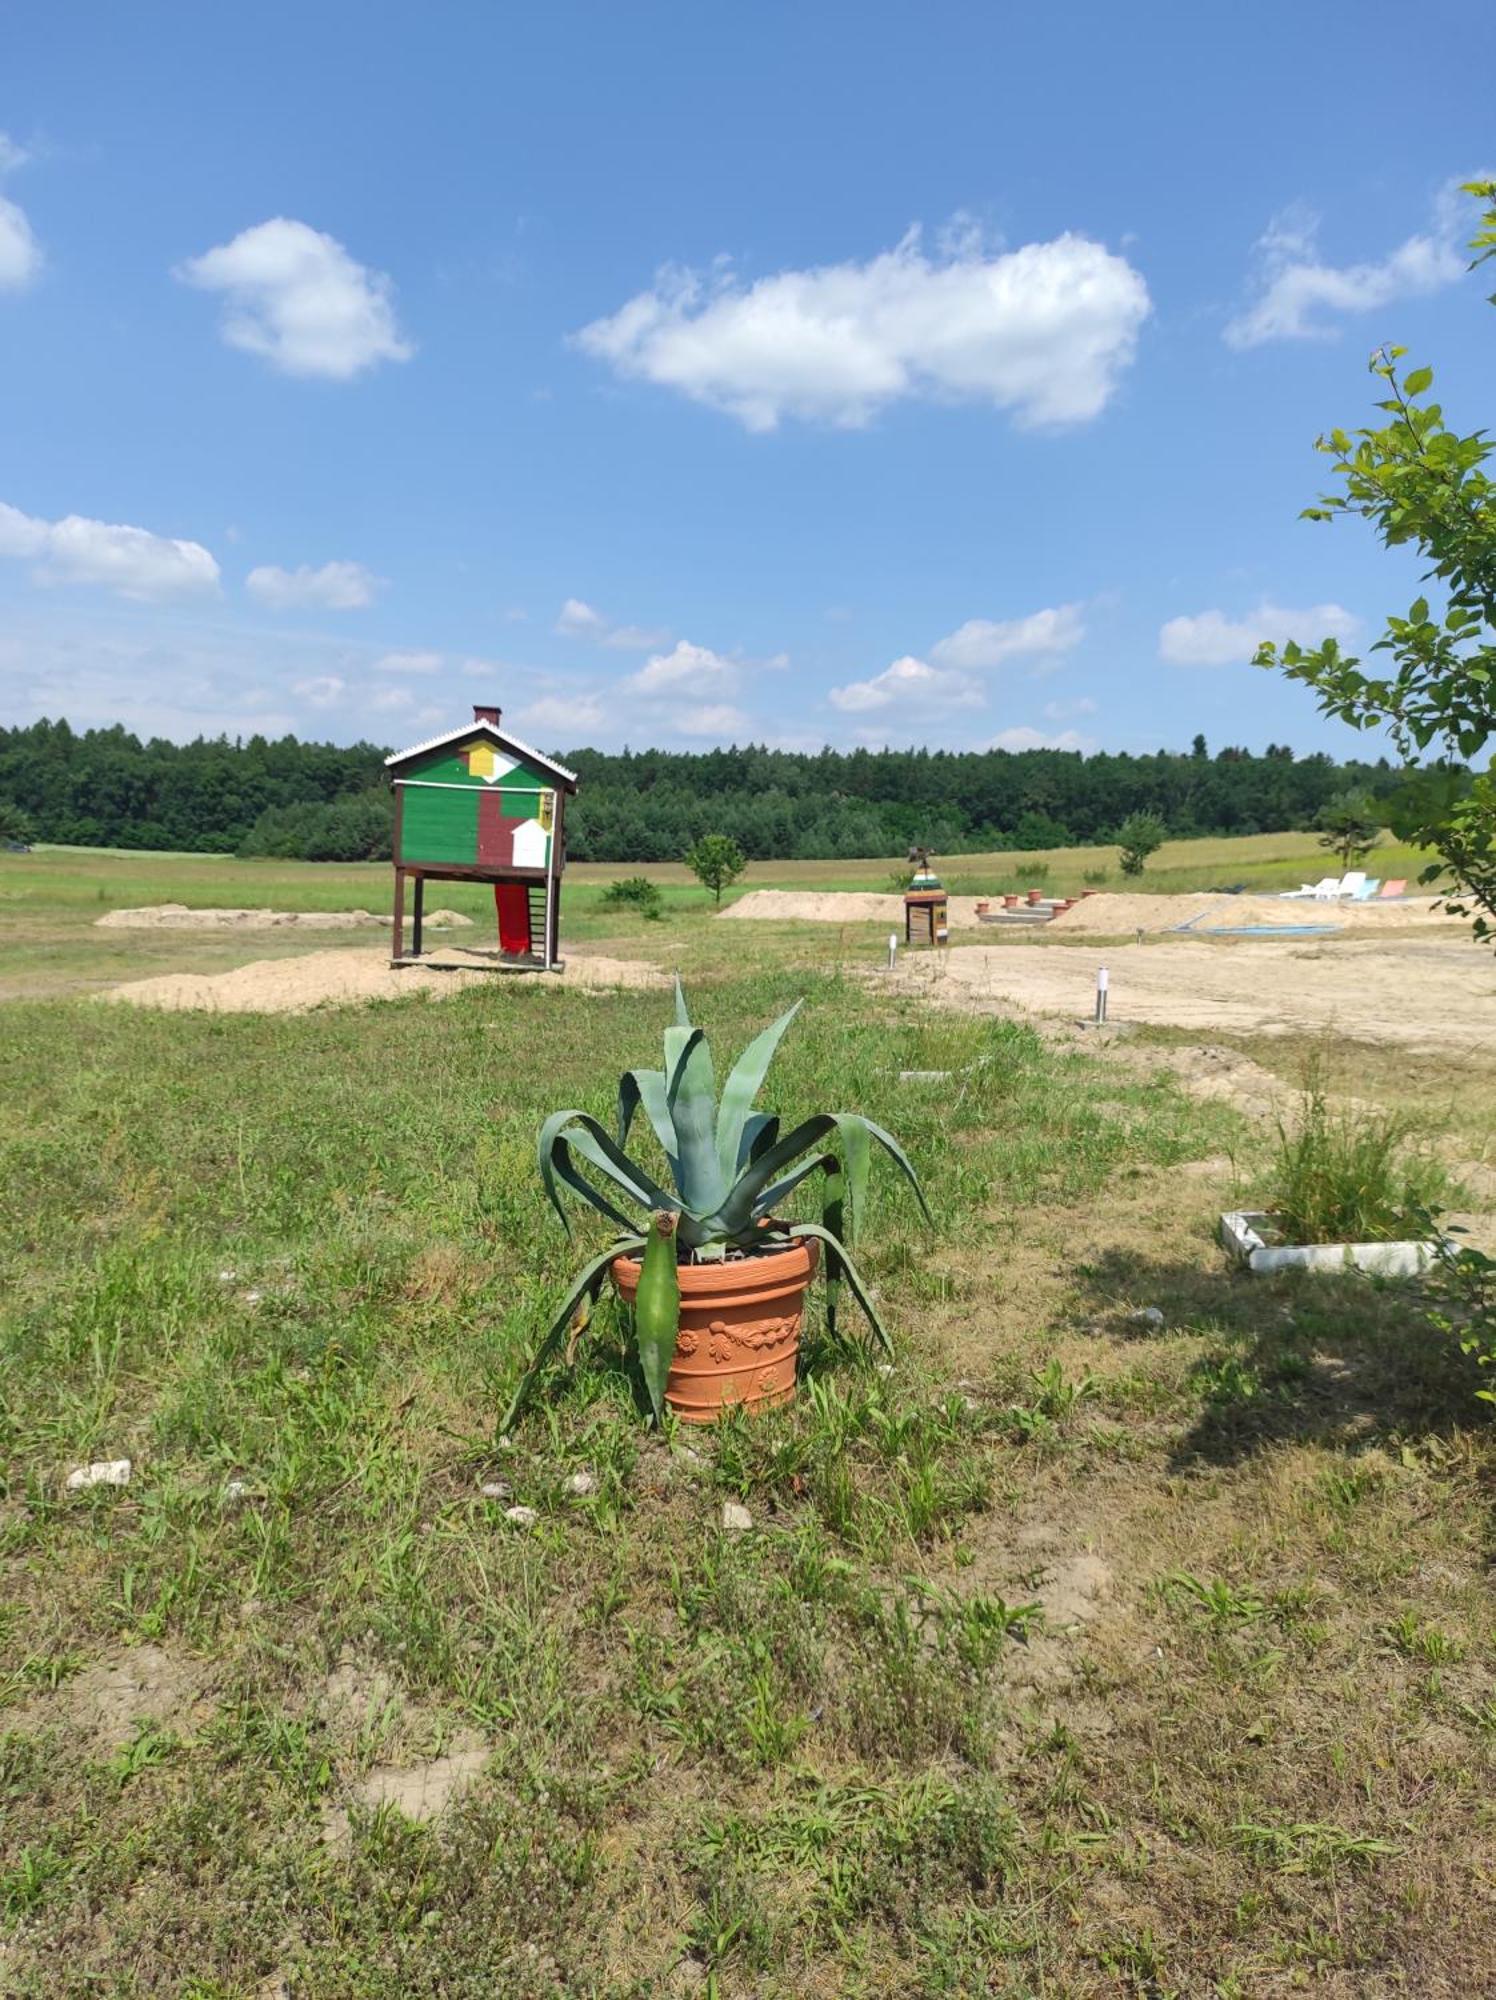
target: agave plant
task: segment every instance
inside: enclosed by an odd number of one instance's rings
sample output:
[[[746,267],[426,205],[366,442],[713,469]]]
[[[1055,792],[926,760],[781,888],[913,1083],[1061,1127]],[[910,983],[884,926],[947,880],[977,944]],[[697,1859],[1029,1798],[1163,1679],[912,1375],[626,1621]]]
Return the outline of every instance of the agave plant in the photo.
[[[539,1347],[502,1423],[512,1424],[536,1379],[567,1335],[584,1330],[614,1258],[639,1255],[645,1263],[641,1297],[653,1263],[669,1256],[672,1284],[651,1288],[653,1325],[637,1328],[642,1369],[657,1419],[662,1413],[665,1377],[674,1354],[678,1299],[673,1263],[721,1259],[729,1253],[782,1249],[795,1239],[818,1238],[825,1248],[827,1325],[834,1334],[840,1284],[844,1278],[878,1340],[889,1349],[888,1336],[848,1251],[860,1234],[874,1145],[888,1154],[909,1183],[927,1220],[930,1213],[917,1177],[899,1142],[873,1121],[853,1113],[819,1112],[782,1134],[779,1117],[753,1108],[776,1048],[802,1003],[798,1002],[750,1042],[731,1069],[719,1098],[707,1038],[690,1020],[685,995],[677,978],[674,1023],[665,1029],[663,1068],[626,1071],[620,1079],[616,1138],[595,1118],[580,1109],[561,1110],[545,1120],[538,1138],[538,1162],[545,1191],[570,1235],[564,1188],[616,1225],[620,1234],[582,1269]],[[624,1149],[641,1108],[663,1151],[672,1185],[668,1188]],[[801,1184],[817,1174],[823,1177],[822,1220],[782,1221],[776,1211]]]

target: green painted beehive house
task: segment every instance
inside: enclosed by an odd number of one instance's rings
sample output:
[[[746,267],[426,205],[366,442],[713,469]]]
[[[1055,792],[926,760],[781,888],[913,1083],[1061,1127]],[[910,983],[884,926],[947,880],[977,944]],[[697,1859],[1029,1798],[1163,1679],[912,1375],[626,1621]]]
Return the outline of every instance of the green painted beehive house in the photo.
[[[431,880],[484,882],[493,884],[499,935],[498,967],[545,969],[557,967],[560,883],[565,861],[564,813],[566,799],[577,791],[577,775],[503,729],[500,708],[475,704],[472,722],[394,754],[385,761],[395,795],[392,964],[405,966],[421,959],[425,883]],[[405,949],[406,884],[413,889],[411,945]]]

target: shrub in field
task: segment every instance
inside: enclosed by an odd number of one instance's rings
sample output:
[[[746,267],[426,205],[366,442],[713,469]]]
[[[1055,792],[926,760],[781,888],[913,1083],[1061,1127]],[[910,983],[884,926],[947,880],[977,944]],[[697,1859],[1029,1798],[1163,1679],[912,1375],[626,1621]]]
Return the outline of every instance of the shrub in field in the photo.
[[[1364,793],[1346,792],[1329,801],[1317,814],[1314,822],[1320,845],[1335,854],[1344,872],[1356,867],[1376,846],[1380,837],[1380,821],[1370,798]]]
[[[647,919],[656,920],[663,916],[663,899],[659,886],[648,877],[636,876],[615,880],[603,891],[601,902],[608,907],[634,907]]]
[[[1136,812],[1126,818],[1119,829],[1120,863],[1123,874],[1137,876],[1143,873],[1146,861],[1163,843],[1168,833],[1163,821],[1152,813]]]
[[[1298,1120],[1291,1128],[1282,1122],[1264,1201],[1286,1241],[1293,1244],[1392,1241],[1424,1235],[1428,1210],[1448,1192],[1448,1175],[1437,1160],[1411,1146],[1412,1133],[1407,1121],[1389,1113],[1331,1109],[1319,1074],[1311,1070],[1304,1083]]]
[[[1015,871],[1016,878],[1021,884],[1037,884],[1047,880],[1050,872],[1049,864],[1045,862],[1030,862],[1018,866]]]
[[[1438,1244],[1438,1260],[1429,1280],[1429,1320],[1436,1329],[1454,1336],[1482,1370],[1496,1367],[1496,1258],[1470,1245],[1456,1245],[1438,1229],[1434,1216],[1425,1218],[1425,1233]],[[1496,1403],[1496,1388],[1484,1385],[1475,1392],[1481,1400]]]
[[[1084,871],[1083,880],[1088,886],[1101,886],[1110,880],[1109,870],[1100,868]]]
[[[722,834],[707,834],[699,838],[685,854],[685,862],[705,886],[713,891],[716,902],[720,904],[723,889],[731,885],[745,870],[746,860],[736,841]]]
[[[563,1186],[619,1228],[619,1236],[585,1266],[538,1349],[505,1417],[503,1429],[514,1421],[538,1373],[567,1335],[582,1330],[610,1269],[636,1258],[634,1334],[641,1371],[657,1420],[663,1417],[666,1383],[677,1349],[685,1271],[812,1246],[798,1286],[801,1298],[814,1268],[813,1243],[826,1248],[827,1327],[834,1332],[839,1284],[844,1278],[876,1335],[888,1347],[887,1335],[847,1250],[859,1235],[874,1144],[894,1160],[929,1218],[919,1180],[897,1140],[860,1114],[818,1112],[781,1137],[779,1117],[752,1109],[775,1051],[800,1002],[753,1039],[734,1065],[719,1096],[705,1033],[690,1023],[684,994],[677,980],[675,1022],[665,1030],[663,1069],[626,1071],[619,1081],[616,1141],[595,1117],[575,1108],[548,1117],[538,1136],[538,1161],[545,1190],[569,1233]],[[625,1151],[635,1114],[642,1108],[664,1153],[672,1189]],[[775,1212],[813,1174],[823,1177],[822,1221],[785,1222]],[[713,1323],[712,1345],[729,1337]]]

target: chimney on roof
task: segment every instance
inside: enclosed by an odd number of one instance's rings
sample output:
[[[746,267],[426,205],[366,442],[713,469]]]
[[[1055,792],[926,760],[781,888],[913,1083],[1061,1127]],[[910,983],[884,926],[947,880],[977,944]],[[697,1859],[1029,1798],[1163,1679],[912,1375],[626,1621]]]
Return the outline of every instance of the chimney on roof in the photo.
[[[497,727],[501,724],[502,709],[496,705],[474,704],[473,713],[475,722],[487,722]]]

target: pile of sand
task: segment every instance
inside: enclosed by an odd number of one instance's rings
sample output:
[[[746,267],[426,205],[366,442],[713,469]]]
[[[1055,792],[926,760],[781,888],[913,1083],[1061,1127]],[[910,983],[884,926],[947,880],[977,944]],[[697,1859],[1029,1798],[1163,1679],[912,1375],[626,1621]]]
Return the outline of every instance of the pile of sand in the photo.
[[[977,912],[977,897],[951,896],[947,907],[951,931],[978,930],[993,938],[1032,937],[1052,930],[1077,935],[1119,937],[1175,931],[1186,925],[1193,936],[1263,925],[1275,927],[1324,926],[1347,932],[1448,923],[1427,897],[1361,904],[1288,900],[1272,895],[1231,895],[1215,891],[1181,895],[1139,893],[1093,894],[1043,926],[984,924]],[[723,919],[854,924],[875,921],[902,932],[903,902],[900,894],[868,892],[796,892],[764,889],[752,891],[719,913]],[[1001,897],[985,899],[991,912],[1001,908]]]
[[[114,910],[96,919],[97,928],[210,930],[225,929],[255,930],[288,927],[307,929],[340,930],[390,926],[391,918],[360,909],[343,912],[281,912],[263,908],[191,907],[176,902],[159,905]],[[436,910],[423,918],[426,929],[471,927],[473,919],[453,910]]]
[[[763,889],[751,891],[718,913],[724,919],[850,923],[877,921],[901,930],[905,914],[902,896],[895,893],[861,892],[799,892]],[[949,922],[952,928],[975,928],[978,922],[974,897],[950,897]]]
[[[1115,937],[1185,930],[1183,934],[1208,937],[1256,927],[1287,928],[1322,926],[1343,932],[1446,925],[1451,921],[1435,909],[1432,897],[1412,897],[1379,903],[1325,902],[1264,894],[1205,892],[1182,895],[1136,893],[1099,893],[1083,898],[1053,919],[1053,930],[1065,934]]]
[[[418,991],[442,999],[479,982],[493,986],[525,977],[571,988],[649,987],[668,984],[667,976],[652,964],[598,956],[569,957],[561,973],[494,972],[490,962],[470,953],[452,949],[433,955],[433,964],[393,968],[384,952],[342,950],[253,962],[218,975],[171,974],[122,984],[100,995],[100,999],[169,1010],[197,1009],[225,1013],[281,1013],[399,998]]]
[[[968,1011],[1007,1014],[1028,1011],[1087,1020],[1093,1012],[1097,969],[1104,963],[1110,976],[1108,1019],[1113,1027],[1145,1023],[1242,1034],[1329,1035],[1435,1053],[1469,1049],[1496,1055],[1496,968],[1464,938],[1250,938],[1214,945],[1193,934],[1147,942],[1066,949],[1014,949],[1006,943],[907,954],[895,972],[868,975],[893,990],[921,994],[934,1003]]]

